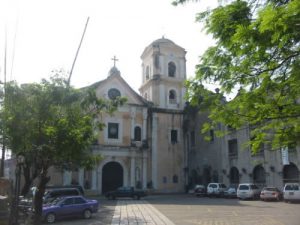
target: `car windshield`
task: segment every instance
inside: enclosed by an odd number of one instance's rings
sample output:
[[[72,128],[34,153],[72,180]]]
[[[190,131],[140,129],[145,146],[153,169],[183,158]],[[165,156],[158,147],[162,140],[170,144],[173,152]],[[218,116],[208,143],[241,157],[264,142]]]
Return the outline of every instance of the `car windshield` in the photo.
[[[58,197],[56,198],[51,201],[47,202],[47,204],[51,205],[55,205],[59,204],[62,200],[64,198],[60,197]]]
[[[291,190],[299,190],[299,186],[297,185],[286,185],[285,190],[288,190],[286,191]]]
[[[249,186],[247,185],[240,185],[239,190],[249,190]]]

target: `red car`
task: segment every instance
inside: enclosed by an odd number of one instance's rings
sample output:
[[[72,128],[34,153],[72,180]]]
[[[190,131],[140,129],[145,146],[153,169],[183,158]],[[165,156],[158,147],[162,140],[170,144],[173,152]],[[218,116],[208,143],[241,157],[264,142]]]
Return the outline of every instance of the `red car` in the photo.
[[[260,199],[263,200],[274,200],[278,201],[282,199],[282,192],[278,189],[275,187],[264,187],[261,192],[260,195]]]

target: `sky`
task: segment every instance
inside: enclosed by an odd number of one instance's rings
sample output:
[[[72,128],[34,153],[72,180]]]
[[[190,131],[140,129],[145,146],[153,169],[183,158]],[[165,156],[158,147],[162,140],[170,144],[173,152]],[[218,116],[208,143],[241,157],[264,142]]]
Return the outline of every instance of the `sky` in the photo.
[[[110,69],[113,65],[112,57],[116,56],[120,60],[115,63],[122,76],[134,90],[138,91],[141,84],[141,61],[140,57],[145,48],[155,40],[164,37],[169,39],[186,50],[187,70],[187,77],[192,78],[195,73],[195,66],[199,61],[199,57],[214,41],[202,30],[203,25],[195,21],[196,14],[206,9],[217,5],[217,0],[204,0],[197,2],[191,1],[186,4],[175,7],[171,4],[172,0],[111,0],[107,1],[101,0],[0,0],[0,81],[4,80],[4,50],[7,45],[6,74],[7,80],[15,80],[20,83],[40,82],[42,78],[49,78],[52,70],[61,70],[70,71],[88,16],[89,20],[86,31],[73,72],[70,84],[78,88],[89,85],[106,78]]]

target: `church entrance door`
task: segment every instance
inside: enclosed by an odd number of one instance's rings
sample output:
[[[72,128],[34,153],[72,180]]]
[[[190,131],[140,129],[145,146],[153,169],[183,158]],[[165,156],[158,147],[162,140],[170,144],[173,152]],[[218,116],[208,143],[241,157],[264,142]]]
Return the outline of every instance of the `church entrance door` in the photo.
[[[106,193],[106,192],[114,190],[119,187],[123,186],[123,169],[121,165],[117,162],[109,162],[103,166],[102,173],[102,193]]]

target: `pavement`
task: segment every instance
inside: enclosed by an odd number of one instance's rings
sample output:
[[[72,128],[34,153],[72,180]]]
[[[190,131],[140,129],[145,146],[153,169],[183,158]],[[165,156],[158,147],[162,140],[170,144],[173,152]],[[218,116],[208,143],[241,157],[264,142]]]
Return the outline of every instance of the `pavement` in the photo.
[[[136,200],[138,201],[130,200],[118,200],[117,204],[115,208],[113,216],[111,225],[176,225],[156,209],[149,203],[145,200]]]

